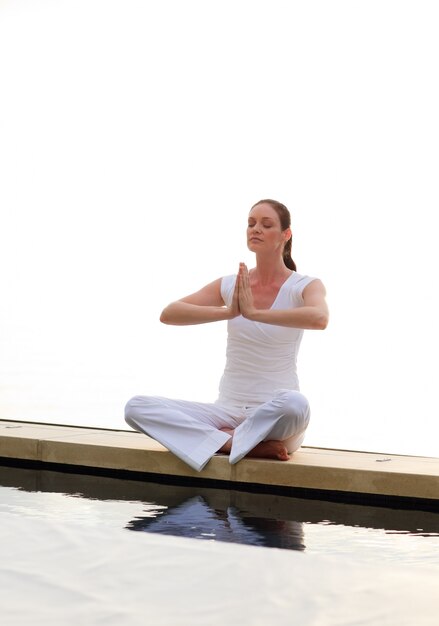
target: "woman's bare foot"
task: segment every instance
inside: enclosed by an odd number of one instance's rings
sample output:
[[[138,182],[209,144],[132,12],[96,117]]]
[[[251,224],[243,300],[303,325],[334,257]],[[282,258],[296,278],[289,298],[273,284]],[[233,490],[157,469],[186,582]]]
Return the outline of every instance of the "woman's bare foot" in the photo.
[[[263,441],[256,445],[246,456],[248,457],[261,458],[274,459],[282,461],[288,461],[289,457],[287,449],[283,442],[278,440],[270,440],[268,441]]]
[[[246,455],[247,457],[260,458],[277,459],[275,460],[285,461],[289,460],[289,457],[287,449],[283,442],[278,440],[271,440],[267,441],[263,441],[258,444]],[[234,429],[225,428],[219,429],[233,436],[220,448],[219,453],[230,454],[233,438]]]
[[[233,435],[234,429],[226,428],[222,428],[221,431],[231,435],[231,437],[218,451],[218,452],[226,454],[230,454],[233,439]]]

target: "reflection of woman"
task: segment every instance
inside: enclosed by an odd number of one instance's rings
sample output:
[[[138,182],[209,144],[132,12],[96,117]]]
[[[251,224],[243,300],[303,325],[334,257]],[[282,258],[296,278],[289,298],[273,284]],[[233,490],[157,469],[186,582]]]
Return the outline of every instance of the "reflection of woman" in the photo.
[[[220,383],[219,396],[215,403],[209,404],[155,397],[135,396],[126,405],[125,419],[133,428],[154,438],[199,472],[216,452],[229,453],[230,463],[236,463],[245,456],[277,459],[283,461],[301,445],[309,420],[309,404],[300,392],[296,370],[297,354],[304,329],[325,329],[328,319],[324,287],[320,280],[298,274],[291,256],[290,214],[285,206],[273,200],[262,200],[253,206],[248,217],[247,242],[249,249],[256,253],[256,267],[250,270],[241,262],[238,274],[217,279],[197,292],[170,304],[162,312],[161,321],[168,324],[187,325],[228,320],[228,338],[225,369]]]
[[[215,508],[204,495],[194,495],[180,504],[160,509],[153,514],[149,507],[145,516],[138,516],[127,524],[127,529],[167,535],[229,542],[297,550],[305,550],[303,523],[287,519],[277,519],[276,512],[272,512],[272,517],[260,517],[262,505],[258,506],[255,514],[251,514],[247,511],[231,505]]]

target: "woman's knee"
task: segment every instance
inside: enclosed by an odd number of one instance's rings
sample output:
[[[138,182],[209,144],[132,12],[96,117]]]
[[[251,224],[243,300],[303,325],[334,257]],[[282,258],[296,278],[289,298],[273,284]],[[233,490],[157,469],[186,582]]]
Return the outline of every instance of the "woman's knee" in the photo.
[[[142,396],[138,395],[130,399],[125,406],[125,421],[132,427],[138,431],[140,425],[142,431],[145,425],[151,421],[157,421],[157,418],[161,416],[166,408],[167,399],[156,396]]]
[[[138,396],[135,396],[128,401],[125,406],[124,413],[125,422],[130,426],[136,430],[137,430],[137,426],[133,419],[136,411],[137,404],[137,400]]]
[[[135,396],[132,398],[126,403],[125,408],[124,415],[125,413],[125,419],[132,417],[139,405],[141,396]]]
[[[284,403],[284,413],[292,421],[296,424],[298,430],[305,429],[308,425],[310,418],[310,406],[306,397],[301,393],[297,391],[288,391]]]
[[[152,398],[145,396],[135,396],[129,400],[125,406],[124,417],[125,415],[125,421],[132,427],[136,429],[136,418],[143,417],[147,414],[149,405],[153,404]]]

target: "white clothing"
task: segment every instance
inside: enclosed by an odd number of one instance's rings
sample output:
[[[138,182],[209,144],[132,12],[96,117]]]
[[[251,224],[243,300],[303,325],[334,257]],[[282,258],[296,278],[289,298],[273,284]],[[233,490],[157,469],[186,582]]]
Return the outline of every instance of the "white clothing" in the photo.
[[[213,455],[230,439],[231,435],[220,430],[222,428],[234,429],[232,445],[229,461],[233,464],[241,459],[260,442],[266,440],[282,440],[290,454],[300,447],[309,421],[309,406],[305,397],[299,391],[279,390],[273,399],[255,409],[235,409],[217,404],[201,403],[183,400],[176,400],[155,396],[136,396],[127,403],[125,410],[125,420],[131,427],[152,437],[197,471],[201,471]]]
[[[310,414],[308,402],[300,392],[296,369],[297,354],[303,333],[302,329],[284,327],[251,321],[239,316],[228,321],[228,338],[225,369],[220,384],[219,396],[215,403],[201,403],[157,397],[135,396],[126,404],[125,419],[129,425],[157,440],[194,469],[200,471],[215,453],[230,439],[231,435],[220,430],[224,428],[234,429],[231,451],[229,457],[230,464],[236,463],[262,441],[281,440],[290,454],[298,449],[303,441]],[[303,305],[302,290],[314,279],[293,272],[281,287],[271,309],[286,309]],[[227,276],[222,279],[221,291],[224,302],[229,305],[232,297],[236,276]]]
[[[218,403],[227,406],[257,406],[271,398],[278,388],[299,390],[299,383],[297,375],[297,356],[303,334],[303,329],[280,326],[248,320],[241,315],[228,321],[228,334],[225,370],[220,382]],[[282,285],[271,308],[285,310],[303,305],[302,291],[314,278],[293,272]],[[226,305],[230,306],[232,301],[236,276],[232,275],[222,278],[221,294]]]

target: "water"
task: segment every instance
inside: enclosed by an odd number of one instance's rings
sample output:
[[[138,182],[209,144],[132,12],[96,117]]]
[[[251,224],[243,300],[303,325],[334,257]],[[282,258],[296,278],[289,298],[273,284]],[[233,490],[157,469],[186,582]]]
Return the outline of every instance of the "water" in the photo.
[[[275,495],[153,483],[87,475],[66,474],[58,472],[6,467],[0,467],[0,513],[29,518],[29,525],[36,518],[55,520],[60,527],[67,523],[104,530],[108,528],[193,538],[203,541],[215,541],[300,551],[306,554],[330,555],[352,557],[359,563],[393,563],[418,567],[430,566],[439,567],[439,514],[425,511],[404,510],[311,500]]]

